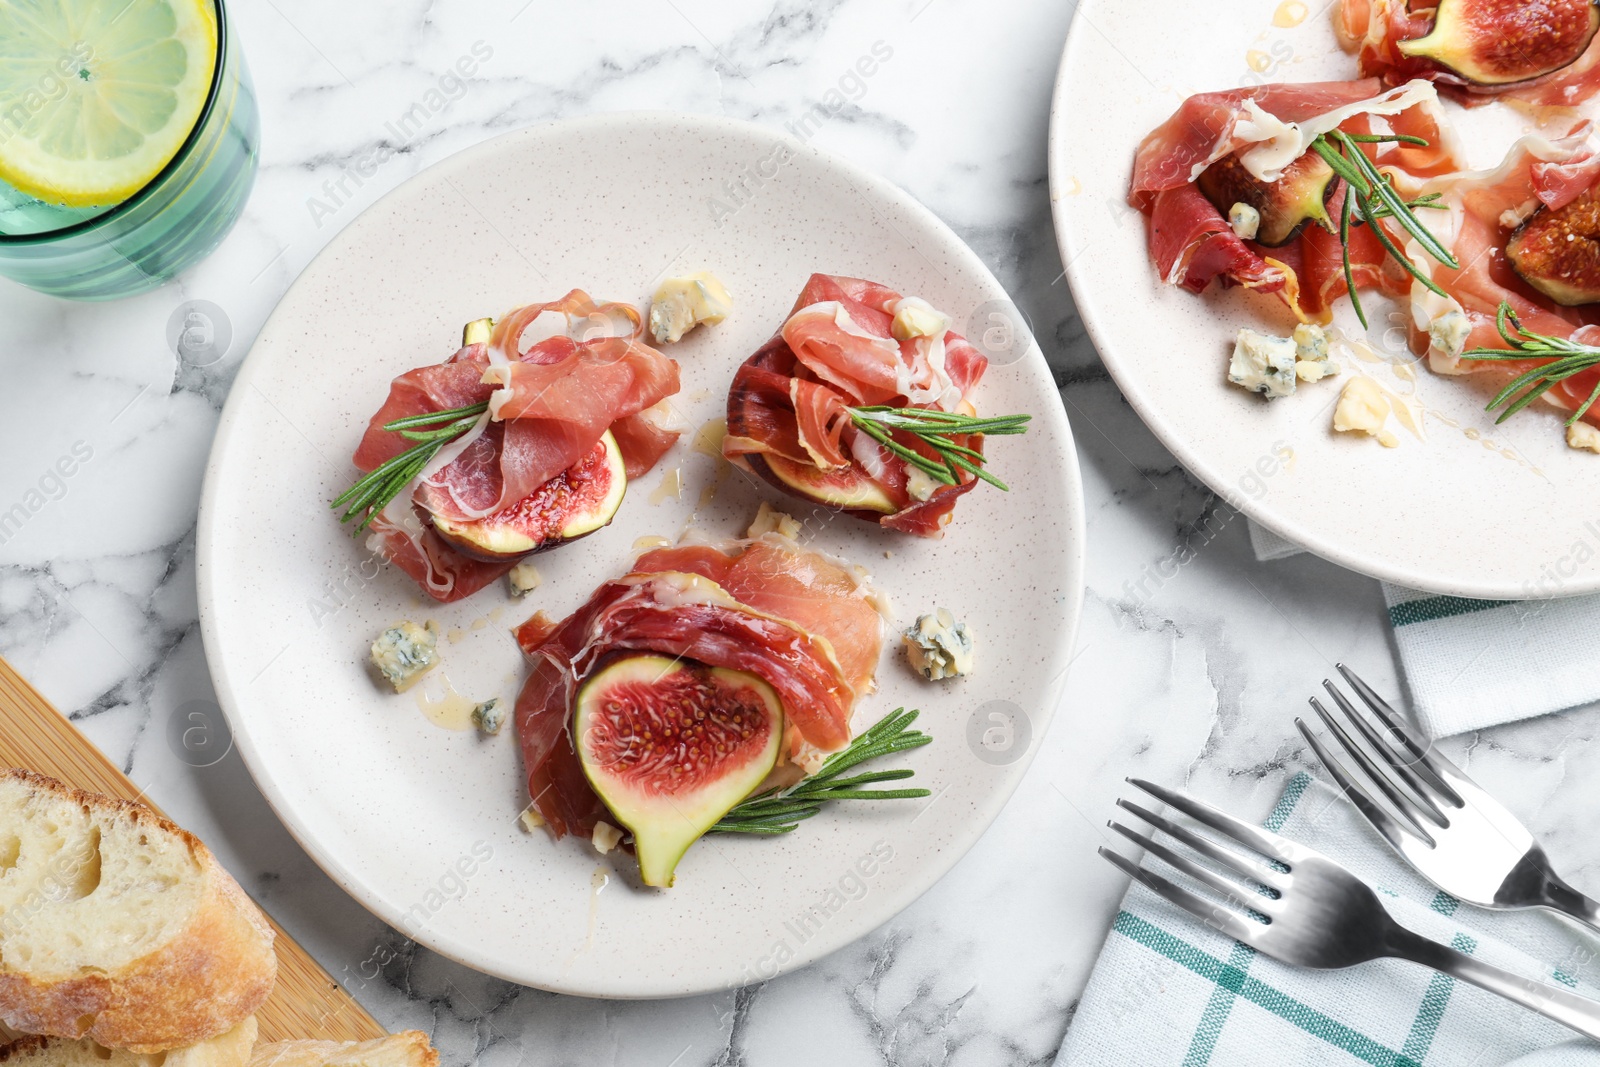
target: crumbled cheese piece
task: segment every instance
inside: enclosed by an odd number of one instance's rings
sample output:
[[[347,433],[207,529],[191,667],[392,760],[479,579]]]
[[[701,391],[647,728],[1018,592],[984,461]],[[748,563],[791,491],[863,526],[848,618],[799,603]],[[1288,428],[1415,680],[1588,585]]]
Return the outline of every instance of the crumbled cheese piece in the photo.
[[[1543,204],[1537,198],[1530,198],[1520,205],[1504,210],[1497,219],[1501,227],[1513,230],[1521,226]]]
[[[1451,358],[1459,358],[1463,352],[1472,328],[1469,320],[1462,310],[1450,310],[1439,315],[1431,320],[1428,327],[1428,332],[1432,346]]]
[[[521,812],[520,819],[523,826],[529,833],[546,826],[546,820],[531,806]]]
[[[1296,357],[1295,372],[1299,380],[1311,383],[1336,375],[1341,371],[1339,365],[1329,358],[1328,338],[1322,327],[1311,323],[1301,323],[1295,327],[1292,336],[1296,346]]]
[[[943,337],[952,324],[949,318],[923,299],[916,297],[904,297],[894,304],[891,334],[897,340],[908,340],[918,337]]]
[[[908,464],[906,470],[906,490],[913,499],[919,501],[927,501],[944,484],[935,479],[920,468]]]
[[[1259,211],[1248,203],[1236,202],[1229,208],[1228,221],[1235,235],[1242,239],[1254,239],[1257,235],[1261,219]]]
[[[1579,421],[1571,424],[1566,430],[1566,441],[1569,447],[1576,449],[1586,449],[1596,453],[1600,453],[1600,428],[1585,422]]]
[[[1296,374],[1299,380],[1309,383],[1314,383],[1328,377],[1336,375],[1341,371],[1338,364],[1330,360],[1324,361],[1297,361],[1295,368]]]
[[[516,596],[522,596],[539,587],[542,581],[541,575],[532,563],[524,561],[519,563],[508,572],[507,578],[511,593]]]
[[[1355,377],[1348,382],[1341,394],[1334,413],[1333,428],[1340,432],[1360,431],[1375,437],[1384,447],[1398,447],[1398,438],[1384,427],[1392,408],[1388,398],[1380,386],[1368,377]]]
[[[1291,337],[1295,341],[1298,360],[1315,362],[1327,359],[1329,354],[1328,339],[1324,330],[1318,325],[1310,323],[1301,323],[1296,326]]]
[[[657,344],[678,342],[686,333],[701,324],[715,325],[722,322],[732,310],[732,299],[723,284],[710,271],[700,271],[681,277],[668,279],[659,286],[652,299],[649,320],[651,333]]]
[[[595,824],[591,841],[597,852],[605,854],[613,850],[620,842],[623,836],[622,831],[606,822],[600,821]]]
[[[762,500],[757,515],[746,530],[746,537],[754,539],[769,533],[775,533],[791,541],[797,541],[801,533],[801,525],[791,516],[773,508],[766,502]]]
[[[371,645],[370,656],[372,663],[397,692],[404,692],[438,663],[438,633],[436,625],[430,621],[425,627],[410,621],[406,621],[384,631]]]
[[[972,636],[964,622],[957,622],[948,610],[938,607],[934,613],[920,616],[912,627],[903,632],[907,660],[912,668],[929,680],[938,680],[970,674],[973,668],[974,649]]]
[[[499,698],[493,698],[476,705],[471,712],[471,721],[485,734],[494,735],[499,733],[506,719],[506,712]]]
[[[1294,392],[1296,377],[1295,365],[1298,347],[1294,339],[1262,334],[1247,328],[1240,328],[1229,367],[1228,380],[1251,391],[1264,394],[1269,398],[1289,396]]]

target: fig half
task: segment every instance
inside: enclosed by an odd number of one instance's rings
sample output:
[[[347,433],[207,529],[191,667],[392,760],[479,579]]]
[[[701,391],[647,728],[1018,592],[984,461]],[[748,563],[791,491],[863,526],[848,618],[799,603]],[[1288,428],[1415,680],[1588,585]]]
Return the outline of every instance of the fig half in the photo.
[[[648,886],[671,887],[676,866],[690,845],[761,784],[775,766],[783,733],[783,707],[771,685],[753,674],[650,654],[629,654],[613,659],[583,682],[579,690],[573,723],[574,745],[591,787],[618,821],[632,833],[642,879]]]
[[[1277,247],[1290,242],[1307,222],[1314,222],[1331,232],[1334,228],[1327,205],[1336,185],[1334,171],[1318,153],[1309,150],[1288,166],[1276,182],[1264,182],[1252,175],[1235,153],[1218,160],[1201,173],[1197,181],[1198,188],[1225,218],[1235,203],[1244,203],[1259,213],[1260,221],[1254,241],[1262,246]]]
[[[1557,211],[1542,207],[1514,231],[1506,246],[1506,258],[1517,274],[1531,286],[1558,304],[1574,306],[1600,302],[1600,205],[1591,189]]]
[[[513,559],[553,547],[591,533],[609,524],[620,506],[627,486],[626,469],[618,444],[608,430],[587,456],[519,501],[481,519],[457,522],[435,514],[431,519],[436,530],[457,549],[474,558],[492,561]]]
[[[1472,84],[1491,87],[1505,86],[1545,76],[1572,64],[1585,52],[1600,26],[1600,13],[1592,0],[1438,0],[1433,29],[1423,37],[1397,42],[1398,50],[1406,56],[1428,59]]]
[[[794,495],[831,508],[845,510],[860,510],[883,514],[893,514],[897,509],[879,484],[854,464],[826,472],[811,464],[798,463],[774,454],[757,457],[763,462],[770,481]]]

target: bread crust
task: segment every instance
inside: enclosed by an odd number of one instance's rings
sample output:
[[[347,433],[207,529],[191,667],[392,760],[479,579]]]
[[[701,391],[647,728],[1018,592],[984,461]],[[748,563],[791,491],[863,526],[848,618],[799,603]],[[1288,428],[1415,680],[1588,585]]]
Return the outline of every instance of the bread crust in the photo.
[[[393,1067],[438,1067],[440,1057],[425,1032],[409,1029],[380,1039],[361,1042],[339,1042],[327,1040],[294,1040],[256,1045],[247,1067],[325,1067],[330,1064],[346,1067],[373,1067],[378,1064]]]
[[[109,1050],[86,1039],[73,1040],[37,1035],[18,1037],[0,1048],[0,1065],[13,1061],[40,1067],[88,1064],[92,1067],[231,1067],[245,1067],[256,1044],[258,1024],[252,1015],[228,1033],[198,1045],[161,1054],[140,1054],[125,1050]]]
[[[37,978],[16,972],[0,959],[0,1022],[25,1033],[75,1039],[87,1037],[108,1048],[151,1054],[194,1045],[232,1030],[261,1006],[272,990],[276,975],[273,931],[263,915],[200,840],[145,806],[80,790],[37,772],[11,768],[0,772],[0,781],[15,781],[115,819],[128,819],[154,832],[179,836],[199,863],[205,883],[198,910],[186,927],[164,946],[115,971]]]

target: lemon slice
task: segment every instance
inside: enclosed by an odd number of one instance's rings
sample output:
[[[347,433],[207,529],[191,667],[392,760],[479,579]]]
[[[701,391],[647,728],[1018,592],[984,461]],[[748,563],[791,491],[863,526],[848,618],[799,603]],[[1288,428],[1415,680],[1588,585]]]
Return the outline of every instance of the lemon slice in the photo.
[[[177,153],[202,112],[214,72],[218,34],[213,0],[0,0],[0,178],[39,200],[72,207],[112,205],[127,199],[154,178]]]

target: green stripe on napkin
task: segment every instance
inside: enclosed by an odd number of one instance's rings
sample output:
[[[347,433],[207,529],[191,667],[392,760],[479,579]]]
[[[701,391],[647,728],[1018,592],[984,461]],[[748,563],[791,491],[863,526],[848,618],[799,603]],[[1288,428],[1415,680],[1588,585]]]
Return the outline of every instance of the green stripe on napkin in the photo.
[[[1501,600],[1482,600],[1440,595],[1396,603],[1388,609],[1391,625],[1395,627],[1463,615],[1503,606],[1512,602]]]

